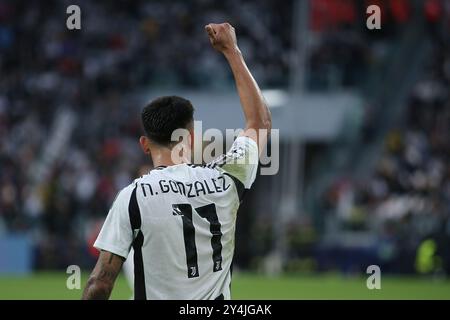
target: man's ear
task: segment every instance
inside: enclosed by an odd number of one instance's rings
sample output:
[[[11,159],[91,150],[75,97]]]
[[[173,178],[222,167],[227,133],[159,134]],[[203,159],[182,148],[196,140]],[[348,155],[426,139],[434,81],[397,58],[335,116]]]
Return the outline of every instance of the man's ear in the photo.
[[[141,136],[139,140],[139,141],[141,148],[145,154],[150,155],[150,140],[145,136]]]

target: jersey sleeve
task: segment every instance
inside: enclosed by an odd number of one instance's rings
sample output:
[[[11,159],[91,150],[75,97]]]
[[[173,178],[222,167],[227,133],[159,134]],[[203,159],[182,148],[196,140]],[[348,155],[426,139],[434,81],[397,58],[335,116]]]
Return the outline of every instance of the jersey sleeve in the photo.
[[[125,258],[126,259],[130,250],[133,239],[133,235],[128,210],[131,194],[133,189],[130,186],[120,191],[115,200],[108,214],[100,232],[94,244],[94,247],[100,250],[104,250],[115,254]]]
[[[259,159],[258,146],[254,140],[245,136],[239,136],[234,142],[230,150],[225,154],[213,161],[210,165],[236,178],[243,184],[246,189],[250,189],[256,177]]]

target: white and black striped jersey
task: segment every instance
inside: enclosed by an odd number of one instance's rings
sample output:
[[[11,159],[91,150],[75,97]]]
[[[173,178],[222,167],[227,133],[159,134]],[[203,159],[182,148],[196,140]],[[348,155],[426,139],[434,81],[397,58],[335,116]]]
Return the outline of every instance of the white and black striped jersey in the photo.
[[[244,192],[251,187],[255,179],[258,163],[258,147],[254,140],[247,137],[238,137],[234,142],[229,152],[208,165],[202,166],[183,164],[155,168],[119,192],[110,210],[94,246],[98,249],[105,250],[126,258],[132,246],[134,250],[134,299],[230,299],[231,268],[234,251],[236,216]]]

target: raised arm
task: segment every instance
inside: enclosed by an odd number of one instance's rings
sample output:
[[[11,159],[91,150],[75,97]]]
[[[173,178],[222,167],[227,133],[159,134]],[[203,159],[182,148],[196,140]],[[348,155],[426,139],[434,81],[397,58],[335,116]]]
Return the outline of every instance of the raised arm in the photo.
[[[267,142],[267,137],[270,132],[271,126],[271,114],[256,81],[255,81],[245,62],[242,54],[238,46],[234,29],[229,23],[215,24],[210,23],[205,27],[212,45],[215,49],[224,54],[232,70],[246,121],[246,128],[242,135],[248,136],[253,139],[258,143],[260,155]]]
[[[101,250],[97,263],[88,280],[82,296],[82,300],[105,300],[109,299],[115,281],[124,261],[123,257],[114,254],[107,251]]]

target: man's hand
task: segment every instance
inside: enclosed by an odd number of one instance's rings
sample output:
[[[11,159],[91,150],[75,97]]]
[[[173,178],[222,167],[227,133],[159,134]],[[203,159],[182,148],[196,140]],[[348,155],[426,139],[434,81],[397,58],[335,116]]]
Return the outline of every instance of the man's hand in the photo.
[[[211,45],[218,51],[224,53],[230,52],[238,49],[236,37],[235,30],[229,23],[225,23],[217,24],[211,23],[207,25],[206,24],[205,29],[208,34]]]

